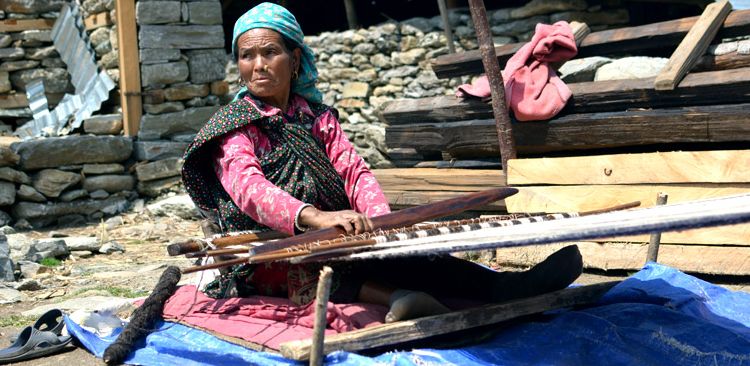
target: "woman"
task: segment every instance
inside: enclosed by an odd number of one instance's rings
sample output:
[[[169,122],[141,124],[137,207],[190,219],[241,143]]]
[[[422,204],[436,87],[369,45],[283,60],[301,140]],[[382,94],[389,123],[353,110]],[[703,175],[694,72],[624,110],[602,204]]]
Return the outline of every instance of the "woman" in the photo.
[[[219,110],[200,131],[186,152],[183,176],[186,189],[199,208],[215,213],[223,231],[231,231],[269,228],[289,234],[335,226],[341,227],[350,235],[372,230],[371,217],[391,212],[377,182],[344,134],[337,120],[337,111],[320,103],[321,96],[315,85],[317,73],[312,52],[303,42],[303,34],[293,15],[280,5],[263,3],[248,11],[235,23],[232,46],[243,86],[233,102]],[[445,306],[423,291],[442,296],[457,296],[496,301],[553,290],[567,286],[581,273],[580,254],[573,246],[525,273],[503,274],[449,256],[430,259],[413,258],[334,265],[335,276],[331,300],[335,302],[366,302],[386,305],[391,308],[386,320],[391,321],[448,311]],[[208,286],[207,293],[213,297],[245,296],[256,294],[288,296],[298,304],[313,300],[319,265],[292,266],[282,263],[270,265],[240,265]],[[550,268],[567,268],[561,276],[543,278]],[[522,286],[534,280],[534,286]]]

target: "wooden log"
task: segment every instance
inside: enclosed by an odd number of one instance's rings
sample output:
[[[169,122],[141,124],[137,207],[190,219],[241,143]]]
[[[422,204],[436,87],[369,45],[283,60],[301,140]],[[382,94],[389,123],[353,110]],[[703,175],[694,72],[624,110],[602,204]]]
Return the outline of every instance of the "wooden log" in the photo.
[[[666,91],[658,91],[653,88],[654,78],[575,83],[569,85],[573,96],[557,119],[567,114],[631,110],[637,108],[658,108],[720,104],[745,103],[750,93],[750,68],[736,69],[687,74],[676,90]],[[492,118],[491,106],[476,99],[463,99],[452,96],[437,96],[428,98],[395,100],[384,105],[380,118],[389,125],[432,122],[441,122]]]
[[[514,124],[514,137],[520,154],[593,149],[659,144],[709,142],[750,141],[750,117],[747,113],[750,104],[707,106],[619,112],[608,112],[585,114],[572,114],[559,117],[547,122],[522,122]],[[392,125],[386,128],[386,143],[389,148],[409,147],[427,150],[445,151],[455,158],[471,158],[494,157],[498,152],[493,120],[474,120],[457,122]]]
[[[120,80],[119,84],[123,118],[123,131],[126,136],[136,136],[139,129],[142,109],[139,51],[137,41],[135,13],[135,0],[117,0],[116,5],[117,27],[119,50]]]
[[[743,276],[750,275],[750,261],[745,260],[750,257],[750,247],[691,245],[664,245],[663,240],[659,250],[659,263],[687,272],[717,275]],[[648,246],[643,242],[630,243],[626,242],[576,242],[582,255],[584,263],[584,268],[608,271],[615,270],[621,270],[632,271],[641,269],[646,255]],[[538,245],[522,247],[500,248],[496,249],[496,257],[499,264],[522,267],[530,267],[540,262],[556,251],[572,243],[559,243],[561,244]]]
[[[498,169],[487,170],[483,169],[445,169],[423,168],[406,168],[404,169],[376,169],[372,170],[382,189],[392,191],[438,191],[443,192],[447,191],[458,192],[477,191],[490,188],[502,188],[505,178],[502,170]]]
[[[102,12],[95,14],[91,15],[84,20],[84,25],[86,30],[91,30],[105,26],[113,25],[108,12]]]
[[[591,33],[582,40],[577,57],[601,56],[612,54],[631,53],[635,51],[664,48],[672,48],[682,40],[699,18],[697,16],[639,26],[615,29]],[[475,50],[461,53],[440,56],[432,63],[432,68],[438,78],[447,78],[482,73],[483,69],[479,52]],[[724,22],[722,28],[718,34],[719,39],[745,35],[750,31],[750,10],[738,10],[730,13]],[[495,48],[499,65],[504,66],[507,61],[525,43],[515,43],[500,46]]]
[[[708,5],[699,18],[671,56],[668,62],[656,78],[654,86],[656,90],[673,90],[676,86],[693,66],[700,56],[704,54],[731,10],[731,6],[728,0],[723,0]]]
[[[29,30],[42,30],[51,29],[54,24],[55,20],[53,19],[7,19],[3,20],[0,20],[0,33],[19,32]]]
[[[567,157],[556,158],[516,159],[510,163],[508,173],[508,181],[512,186],[549,184],[562,185],[637,184],[702,183],[750,183],[750,175],[747,170],[750,165],[750,150],[715,150],[711,151],[685,151]]]
[[[324,352],[328,353],[339,350],[348,351],[356,351],[401,343],[497,323],[520,317],[566,307],[583,305],[593,303],[618,282],[606,282],[598,284],[567,289],[529,298],[498,304],[492,304],[455,312],[376,326],[330,336],[325,341]],[[311,339],[282,343],[280,347],[281,354],[285,357],[296,360],[306,360],[310,357]]]
[[[653,198],[659,191],[669,195],[670,203],[679,203],[688,201],[741,194],[750,192],[750,184],[652,184],[650,185],[580,185],[558,186],[532,186],[519,188],[519,193],[504,200],[509,213],[534,212],[575,212],[586,211],[605,206],[612,206],[633,201],[641,201],[644,207],[653,206],[654,202]],[[662,232],[661,243],[728,245],[750,245],[750,224],[740,224],[728,226],[671,232]],[[639,235],[609,239],[617,241],[634,241],[648,243],[649,235]]]
[[[739,54],[737,51],[722,55],[705,55],[700,58],[692,70],[692,72],[698,72],[730,69],[747,67],[750,66],[750,54]]]

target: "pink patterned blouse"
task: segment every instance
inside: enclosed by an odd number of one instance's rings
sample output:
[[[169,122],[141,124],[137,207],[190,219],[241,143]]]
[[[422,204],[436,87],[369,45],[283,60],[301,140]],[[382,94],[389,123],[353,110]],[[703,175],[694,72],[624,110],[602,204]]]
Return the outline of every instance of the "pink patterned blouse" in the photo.
[[[266,179],[262,171],[258,157],[262,157],[271,147],[271,140],[256,126],[252,124],[233,131],[223,137],[214,155],[214,167],[221,184],[238,207],[255,221],[278,231],[290,234],[294,233],[295,223],[299,213],[306,203],[298,200]],[[328,157],[344,182],[346,192],[353,210],[371,217],[385,214],[391,212],[387,201],[377,181],[362,159],[357,154],[341,128],[335,116],[329,111],[321,115],[312,126],[312,134],[323,143]],[[294,94],[289,107],[288,114],[300,111],[310,116],[314,116],[304,98]],[[280,109],[269,105],[259,106],[250,97],[245,98],[264,116],[280,115],[287,121]]]

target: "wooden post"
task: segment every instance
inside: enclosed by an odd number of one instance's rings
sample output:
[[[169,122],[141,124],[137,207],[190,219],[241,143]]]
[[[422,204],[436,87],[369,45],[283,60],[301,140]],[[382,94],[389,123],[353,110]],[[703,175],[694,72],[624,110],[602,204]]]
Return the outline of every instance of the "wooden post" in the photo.
[[[469,5],[472,17],[480,47],[484,69],[489,82],[491,92],[493,113],[497,130],[503,171],[507,172],[507,160],[516,158],[516,151],[512,132],[512,128],[507,107],[505,103],[505,92],[504,85],[493,42],[491,35],[486,11],[483,0],[469,0]]]
[[[656,78],[654,86],[656,90],[673,90],[676,86],[688,72],[699,58],[705,53],[709,45],[716,35],[727,17],[731,11],[731,6],[727,0],[708,5],[696,23],[693,25],[688,33],[671,56],[667,64]]]
[[[358,22],[353,0],[344,0],[344,2],[348,24],[350,29],[357,29],[359,25],[358,26]]]
[[[446,5],[445,0],[437,0],[444,27],[444,31],[446,38],[446,43],[450,54],[455,53],[455,47],[453,41],[452,29],[449,18],[449,14]]]
[[[333,271],[330,267],[324,266],[320,273],[317,289],[315,311],[315,317],[310,355],[310,366],[317,366],[322,365],[325,357],[324,350],[324,340],[325,330],[327,323],[327,305],[330,293],[332,275]]]
[[[119,82],[124,132],[126,136],[135,136],[139,129],[142,110],[139,52],[137,38],[135,14],[135,0],[116,0],[117,27],[119,50],[120,82]]]
[[[648,250],[646,262],[652,261],[653,262],[657,262],[660,243],[661,237],[661,232],[655,232],[651,234]],[[667,203],[668,195],[663,192],[659,192],[657,195],[656,205],[664,205]]]

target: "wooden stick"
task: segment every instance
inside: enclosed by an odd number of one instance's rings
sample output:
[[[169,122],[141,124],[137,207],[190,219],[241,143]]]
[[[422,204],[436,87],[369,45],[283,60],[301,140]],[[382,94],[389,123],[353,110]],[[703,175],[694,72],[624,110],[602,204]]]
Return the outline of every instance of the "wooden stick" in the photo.
[[[286,234],[274,231],[267,232],[245,233],[216,237],[205,240],[190,239],[184,242],[175,243],[167,246],[167,250],[170,256],[173,256],[202,251],[206,250],[209,243],[218,248],[234,245],[238,245],[261,241],[273,240],[288,237]]]
[[[206,265],[190,267],[182,270],[182,273],[185,274],[206,270],[222,268],[225,267],[240,264],[247,263],[248,259],[246,258],[237,258],[235,259],[218,262]]]
[[[324,353],[340,350],[351,352],[400,343],[492,324],[520,317],[566,307],[583,305],[595,302],[618,282],[606,282],[592,285],[566,289],[546,294],[499,304],[491,304],[465,310],[375,326],[330,336],[324,342]],[[311,357],[312,339],[306,339],[281,343],[280,352],[284,357],[296,360],[306,360]]]
[[[310,366],[319,366],[323,364],[325,353],[324,345],[325,331],[327,323],[327,305],[330,293],[332,275],[333,271],[330,267],[324,266],[320,273],[317,289],[315,312],[315,317],[310,355]]]
[[[142,110],[140,65],[135,10],[135,0],[117,0],[116,5],[116,19],[119,49],[120,78],[119,82],[120,92],[120,102],[122,107],[123,123],[123,131],[125,136],[136,136],[139,130]]]
[[[707,6],[698,20],[693,26],[674,52],[667,64],[662,70],[655,80],[654,86],[656,90],[673,90],[695,63],[706,51],[709,45],[716,35],[719,29],[731,11],[731,6],[728,0],[712,3]]]
[[[440,13],[442,18],[444,29],[444,33],[446,37],[446,41],[449,53],[451,54],[455,53],[455,47],[453,43],[453,34],[452,29],[449,18],[449,14],[444,0],[437,0],[439,8]]]
[[[631,202],[606,208],[600,209],[581,212],[580,211],[579,216],[585,216],[599,214],[608,212],[624,210],[640,206],[641,202],[638,201]]]
[[[655,262],[657,261],[660,243],[661,236],[661,232],[653,232],[650,237],[647,257],[646,262],[650,261]],[[659,192],[657,195],[656,205],[664,205],[667,203],[668,195],[663,192]]]

